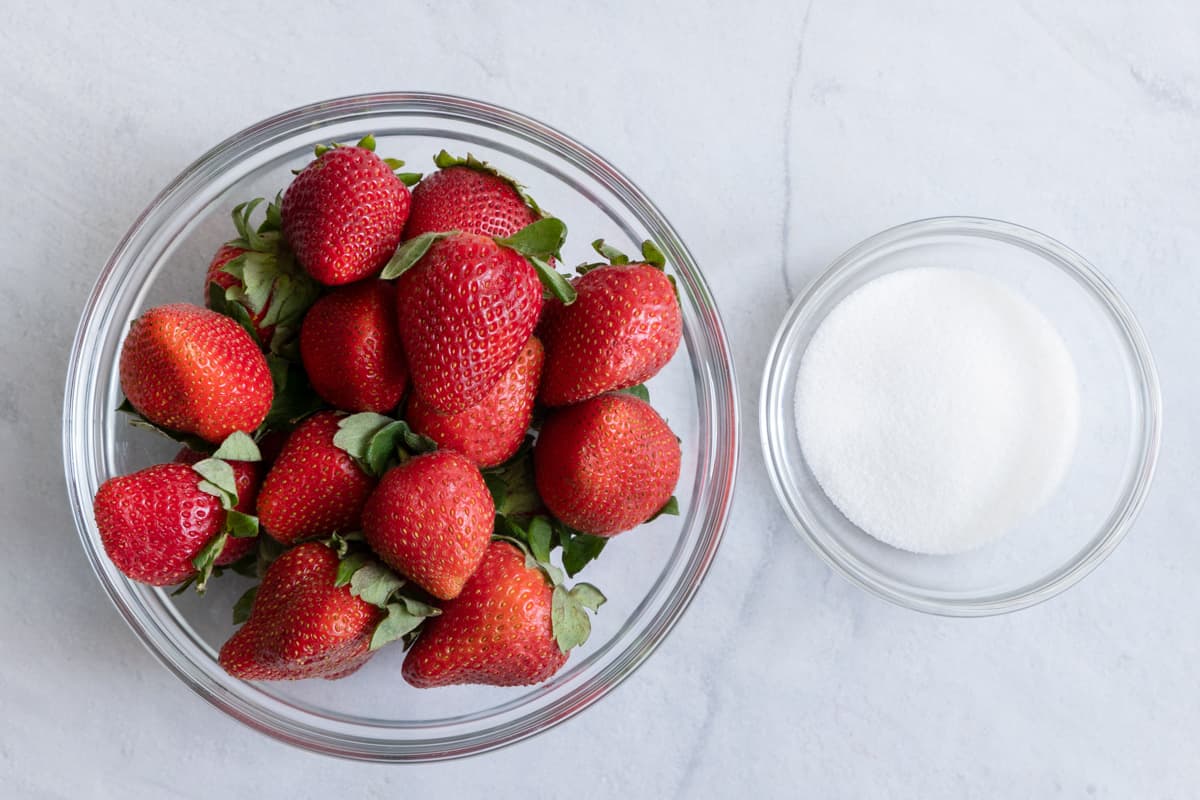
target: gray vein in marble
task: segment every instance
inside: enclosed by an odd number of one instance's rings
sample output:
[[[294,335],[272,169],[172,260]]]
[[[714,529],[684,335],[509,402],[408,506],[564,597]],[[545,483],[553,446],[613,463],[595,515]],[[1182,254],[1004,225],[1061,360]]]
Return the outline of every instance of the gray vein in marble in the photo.
[[[1145,95],[1152,101],[1177,112],[1192,115],[1200,114],[1200,100],[1162,77],[1134,64],[1126,64],[1126,70],[1135,88]],[[1024,13],[1068,58],[1101,84],[1109,88],[1113,87],[1117,73],[1110,76],[1103,75],[1084,59],[1076,46],[1063,37],[1057,29],[1043,20],[1035,10],[1024,2],[1017,5]],[[1126,61],[1124,54],[1115,53],[1101,43],[1094,42],[1090,52],[1102,55],[1111,61]]]
[[[789,303],[796,298],[789,271],[790,239],[790,224],[792,189],[791,168],[793,105],[800,75],[803,68],[803,58],[806,38],[813,4],[813,0],[809,0],[799,28],[794,65],[788,85],[783,128],[783,166],[784,192],[781,231],[781,273],[785,291]]]
[[[1074,45],[1063,37],[1053,25],[1049,24],[1032,8],[1023,1],[1016,5],[1024,14],[1067,58],[1079,67],[1092,78],[1103,85],[1110,86],[1110,81],[1102,75],[1082,58]]]
[[[687,762],[679,772],[680,779],[675,789],[673,796],[681,800],[697,796],[691,789],[691,785],[703,758],[707,744],[712,735],[712,731],[720,701],[719,693],[713,692],[709,697],[704,716],[695,735],[695,740],[688,758]],[[706,680],[709,686],[714,685]],[[721,672],[718,668],[713,672]]]
[[[18,401],[18,393],[14,384],[8,381],[4,381],[0,386],[0,421],[7,424],[16,425],[20,420],[20,416],[17,403]]]
[[[469,60],[478,66],[483,73],[489,78],[495,80],[499,80],[503,78],[496,70],[481,58],[469,51],[461,53]]]
[[[1183,90],[1169,83],[1158,76],[1146,72],[1131,64],[1127,69],[1136,86],[1153,100],[1175,111],[1193,115],[1200,111],[1200,101],[1189,95]]]
[[[736,646],[732,643],[727,647],[717,650],[710,662],[709,669],[702,673],[704,683],[714,688],[709,694],[708,703],[687,763],[680,771],[680,780],[672,796],[682,800],[704,794],[693,789],[692,785],[706,751],[721,704],[721,693],[718,689],[728,669],[730,656],[736,652]],[[778,520],[766,528],[767,537],[746,586],[760,586],[765,573],[775,560],[775,545],[781,525],[785,523]],[[751,590],[742,597],[735,620],[744,620],[750,618],[751,607],[760,596]]]

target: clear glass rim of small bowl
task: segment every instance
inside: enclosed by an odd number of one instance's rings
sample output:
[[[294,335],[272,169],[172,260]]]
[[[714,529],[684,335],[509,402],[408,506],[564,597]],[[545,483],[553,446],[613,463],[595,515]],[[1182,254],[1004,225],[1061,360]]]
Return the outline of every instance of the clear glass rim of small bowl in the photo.
[[[631,675],[665,638],[690,604],[716,554],[729,515],[739,456],[739,400],[731,350],[716,304],[694,258],[666,218],[632,181],[592,150],[559,131],[522,114],[488,103],[454,95],[425,92],[386,92],[344,97],[315,103],[274,115],[229,137],[188,166],[141,213],[109,257],[89,297],[77,329],[67,371],[63,417],[63,451],[68,493],[80,538],[96,577],[132,630],[156,658],[206,701],[255,729],[296,746],[334,756],[370,761],[415,762],[455,759],[497,749],[545,731],[595,703]],[[89,535],[91,497],[98,485],[100,467],[95,449],[98,423],[91,419],[97,392],[93,360],[99,355],[106,303],[118,292],[122,268],[145,243],[149,232],[172,215],[195,189],[232,168],[248,152],[305,129],[385,115],[429,116],[493,129],[560,156],[616,195],[666,254],[675,272],[681,294],[690,300],[699,324],[686,331],[698,404],[699,437],[697,462],[703,484],[687,514],[681,538],[697,530],[695,545],[682,555],[660,610],[628,644],[572,688],[544,707],[518,717],[509,713],[503,722],[483,730],[399,743],[334,732],[281,715],[271,702],[259,703],[211,681],[191,660],[191,655],[154,627],[163,623],[135,601],[133,583],[111,580],[102,567],[103,553]]]
[[[1014,223],[981,217],[945,216],[917,220],[892,227],[865,239],[842,254],[799,295],[787,312],[771,346],[764,371],[759,412],[762,451],[774,490],[797,532],[831,568],[867,592],[906,608],[940,616],[975,617],[1008,613],[1033,606],[1058,595],[1087,576],[1117,547],[1136,519],[1144,503],[1156,469],[1161,437],[1161,394],[1156,368],[1148,343],[1130,308],[1103,275],[1086,258],[1050,236]],[[1140,411],[1137,457],[1133,469],[1127,471],[1124,488],[1104,526],[1076,556],[1038,581],[1007,591],[978,598],[952,599],[917,592],[898,584],[878,580],[810,514],[806,500],[783,479],[781,437],[785,435],[778,424],[788,399],[783,396],[788,355],[783,346],[792,333],[847,275],[857,269],[865,256],[884,247],[933,234],[989,238],[1026,249],[1066,272],[1103,309],[1121,335],[1137,380],[1135,390]]]

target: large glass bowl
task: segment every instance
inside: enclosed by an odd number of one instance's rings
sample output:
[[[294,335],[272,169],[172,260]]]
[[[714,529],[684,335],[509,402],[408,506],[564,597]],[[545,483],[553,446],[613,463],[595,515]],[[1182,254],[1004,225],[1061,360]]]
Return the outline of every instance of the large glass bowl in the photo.
[[[954,616],[983,616],[1024,608],[1054,596],[1085,577],[1118,545],[1138,514],[1151,482],[1159,448],[1161,409],[1158,380],[1147,343],[1133,315],[1111,285],[1082,256],[1044,234],[1007,222],[969,217],[943,217],[905,224],[875,235],[843,254],[797,299],[785,317],[768,357],[761,398],[760,421],[764,453],[774,488],[798,532],[828,564],[862,588],[898,604],[921,611]],[[1077,446],[1067,473],[1044,507],[999,540],[974,551],[955,555],[920,555],[883,544],[849,521],[825,494],[805,460],[797,432],[794,402],[800,360],[825,316],[853,291],[881,275],[907,268],[932,266],[966,269],[989,276],[1026,298],[1056,327],[1073,359],[1079,383],[1080,411]]]
[[[590,149],[533,119],[478,101],[436,94],[397,93],[350,97],[316,104],[272,117],[237,134],[207,153],[176,178],[137,219],[102,271],[80,320],[67,375],[63,435],[67,485],[81,540],[95,572],[117,608],[148,648],[188,686],[225,712],[259,730],[296,745],[340,756],[381,761],[414,761],[453,758],[492,749],[538,733],[582,711],[627,678],[662,641],[689,604],[717,550],[729,508],[738,454],[737,390],[728,343],[713,299],[692,256],[662,214],[632,182]],[[399,646],[386,648],[354,676],[338,681],[248,683],[226,676],[215,660],[220,645],[233,631],[230,606],[249,581],[231,573],[214,582],[205,598],[169,593],[126,580],[105,557],[91,512],[92,498],[103,479],[170,459],[177,447],[157,435],[130,427],[116,409],[121,400],[116,363],[127,326],[143,309],[169,301],[200,301],[205,267],[219,244],[233,235],[227,215],[236,203],[255,196],[274,196],[323,141],[351,142],[373,132],[381,155],[406,159],[410,170],[429,171],[437,151],[471,152],[520,178],[543,207],[566,221],[572,230],[564,254],[567,265],[592,260],[587,242],[601,236],[631,253],[645,237],[660,245],[678,282],[684,321],[684,345],[664,371],[649,383],[652,401],[682,439],[683,469],[677,492],[683,512],[617,538],[580,577],[600,585],[610,599],[595,618],[592,637],[551,681],[531,688],[454,687],[432,690],[413,690],[399,676],[403,655]]]

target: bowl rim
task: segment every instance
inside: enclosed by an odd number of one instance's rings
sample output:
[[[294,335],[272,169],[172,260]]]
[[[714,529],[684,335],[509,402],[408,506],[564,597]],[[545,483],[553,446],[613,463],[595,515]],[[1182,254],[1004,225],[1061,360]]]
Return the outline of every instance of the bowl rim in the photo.
[[[599,154],[567,135],[528,116],[488,102],[445,93],[402,91],[352,95],[311,103],[281,112],[234,133],[196,159],[162,189],[125,232],[97,277],[75,332],[65,381],[62,442],[67,489],[81,543],[95,573],[115,607],[150,653],[203,699],[237,720],[274,738],[316,752],[353,759],[390,762],[423,762],[467,757],[519,742],[566,721],[608,694],[633,673],[661,645],[692,602],[719,548],[730,515],[740,453],[740,406],[735,365],[724,324],[697,263],[669,221],[640,188]],[[703,365],[710,382],[705,385],[716,401],[709,425],[715,433],[709,458],[698,460],[698,469],[711,472],[711,497],[702,512],[695,513],[696,543],[679,554],[680,574],[655,615],[595,674],[589,674],[554,703],[470,737],[465,734],[424,741],[419,753],[406,751],[407,742],[385,752],[375,742],[358,748],[352,735],[323,735],[299,721],[282,730],[244,708],[248,703],[190,673],[187,653],[165,652],[151,635],[132,606],[101,567],[102,554],[89,535],[91,497],[77,461],[86,457],[76,452],[84,423],[75,418],[86,411],[88,366],[80,358],[94,337],[98,304],[118,268],[149,224],[160,218],[206,174],[249,144],[303,129],[388,113],[438,116],[472,124],[495,127],[567,160],[620,197],[640,223],[649,226],[671,260],[692,302],[711,361]],[[701,427],[704,431],[705,403],[698,397]],[[701,395],[699,372],[693,360],[693,378]],[[469,744],[455,748],[456,741],[469,739]]]
[[[846,250],[809,284],[788,309],[768,352],[760,390],[759,421],[761,450],[774,491],[797,533],[834,571],[868,593],[910,610],[947,617],[979,617],[1010,613],[1036,605],[1058,595],[1079,582],[1103,562],[1125,537],[1145,503],[1156,469],[1161,443],[1162,400],[1157,371],[1149,345],[1131,309],[1112,285],[1085,257],[1052,237],[1016,223],[979,216],[939,216],[914,220],[884,229]],[[1029,250],[1077,280],[1109,314],[1131,355],[1137,381],[1136,394],[1142,417],[1142,430],[1131,484],[1106,521],[1108,528],[1068,562],[1033,584],[982,598],[952,599],[934,597],[881,583],[862,568],[868,562],[850,555],[848,550],[830,548],[802,513],[806,501],[784,481],[781,445],[771,433],[771,419],[788,399],[783,397],[785,343],[808,309],[830,286],[855,269],[863,257],[885,246],[930,235],[955,235],[965,238],[987,238]]]

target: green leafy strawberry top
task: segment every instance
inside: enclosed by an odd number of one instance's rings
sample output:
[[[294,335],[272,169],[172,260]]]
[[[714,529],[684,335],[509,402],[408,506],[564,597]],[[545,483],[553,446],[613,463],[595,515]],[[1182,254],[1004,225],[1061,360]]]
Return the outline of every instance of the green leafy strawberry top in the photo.
[[[527,540],[510,536],[497,536],[499,540],[506,541],[518,548],[525,555],[525,568],[538,570],[553,588],[551,618],[554,637],[561,652],[565,653],[587,642],[591,632],[591,622],[586,610],[597,612],[607,599],[599,589],[590,583],[578,583],[569,588],[564,582],[563,570],[549,562],[549,551],[536,552]],[[538,517],[533,524],[537,527],[550,527],[543,517]]]
[[[214,571],[216,560],[225,548],[229,538],[248,538],[258,536],[259,524],[257,517],[235,509],[239,501],[237,484],[234,470],[229,461],[257,462],[261,460],[260,451],[253,439],[244,432],[236,431],[227,437],[211,455],[193,464],[192,469],[199,476],[198,489],[218,498],[226,516],[221,531],[208,542],[191,561],[198,574],[175,590],[177,594],[193,582],[198,593],[203,594]]]
[[[497,244],[511,249],[522,255],[535,269],[546,291],[568,305],[574,302],[576,295],[574,288],[566,277],[556,271],[548,259],[555,257],[561,259],[561,249],[566,240],[567,230],[565,224],[557,218],[548,217],[535,221],[511,236],[494,238]],[[398,278],[419,262],[436,241],[458,235],[461,231],[444,231],[421,234],[402,244],[382,270],[379,278],[387,280]]]
[[[320,287],[300,268],[283,239],[281,229],[280,195],[267,204],[263,221],[256,227],[250,222],[255,211],[265,201],[260,197],[237,205],[231,214],[238,236],[225,244],[244,251],[224,264],[220,271],[233,277],[236,281],[226,289],[215,283],[209,285],[207,301],[210,308],[235,319],[258,341],[260,331],[273,330],[271,341],[259,343],[273,353],[285,353],[294,343],[302,317],[319,296]]]
[[[406,650],[415,640],[424,621],[442,613],[424,592],[377,560],[366,547],[362,533],[353,532],[346,534],[335,534],[322,542],[338,556],[339,562],[334,584],[337,588],[347,586],[352,595],[386,612],[373,631],[369,646],[369,650],[376,650],[396,640],[404,640]],[[244,623],[249,617],[259,588],[257,584],[248,589],[235,604],[233,610],[233,621],[235,625]],[[265,571],[265,565],[261,565],[260,572]]]
[[[374,477],[380,477],[389,469],[415,455],[436,450],[436,443],[428,437],[415,433],[406,421],[371,412],[363,412],[343,417],[338,424],[339,429],[333,440],[334,445],[347,453],[356,460],[366,473]]]

